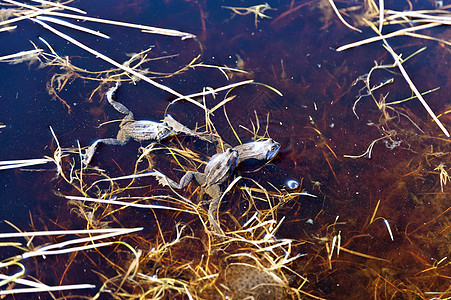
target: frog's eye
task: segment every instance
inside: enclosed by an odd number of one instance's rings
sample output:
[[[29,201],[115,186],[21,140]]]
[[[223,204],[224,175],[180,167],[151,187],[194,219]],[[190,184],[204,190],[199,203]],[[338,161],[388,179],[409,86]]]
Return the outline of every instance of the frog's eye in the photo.
[[[273,145],[270,150],[272,152],[273,152],[277,151],[278,147],[274,145]]]

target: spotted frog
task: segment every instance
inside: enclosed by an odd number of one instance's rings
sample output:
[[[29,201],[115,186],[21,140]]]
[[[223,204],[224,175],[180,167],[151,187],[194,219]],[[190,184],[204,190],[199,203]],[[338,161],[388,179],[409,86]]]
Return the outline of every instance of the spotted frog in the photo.
[[[85,165],[89,164],[97,148],[100,143],[111,145],[125,145],[132,139],[139,142],[155,140],[156,141],[160,141],[166,138],[172,134],[172,128],[164,122],[158,122],[146,120],[134,120],[134,115],[129,109],[122,104],[114,100],[113,99],[113,95],[119,86],[120,82],[116,82],[115,86],[109,89],[106,94],[108,102],[119,112],[126,115],[122,120],[119,126],[120,128],[116,138],[97,139],[86,151],[83,161]]]
[[[180,183],[177,183],[158,171],[154,171],[154,175],[162,185],[168,185],[176,189],[181,189],[187,186],[193,179],[204,188],[205,192],[211,197],[208,213],[209,220],[215,232],[223,234],[218,222],[214,217],[214,213],[218,207],[221,195],[221,186],[231,175],[237,165],[238,159],[238,151],[229,147],[225,152],[216,154],[210,159],[205,168],[203,173],[199,172],[191,171],[186,172],[184,176],[181,178]]]

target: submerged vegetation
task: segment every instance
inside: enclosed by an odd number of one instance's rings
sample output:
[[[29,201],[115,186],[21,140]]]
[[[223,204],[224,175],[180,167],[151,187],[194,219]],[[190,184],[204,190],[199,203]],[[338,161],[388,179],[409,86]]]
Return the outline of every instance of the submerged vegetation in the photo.
[[[436,37],[431,29],[449,26],[451,15],[448,6],[417,10],[406,1],[407,10],[389,9],[392,3],[361,1],[351,3],[330,1],[292,1],[274,8],[264,4],[246,7],[224,6],[222,11],[238,15],[222,21],[229,25],[242,19],[256,36],[272,30],[282,36],[305,11],[306,40],[327,39],[326,31],[342,27],[348,34],[344,40],[361,40],[337,47],[332,57],[318,59],[325,52],[310,52],[301,58],[289,48],[273,50],[285,44],[260,47],[261,57],[244,57],[245,50],[232,57],[237,66],[211,63],[206,55],[208,38],[206,3],[195,6],[201,16],[199,37],[191,33],[90,17],[86,12],[67,3],[41,1],[31,4],[9,0],[2,1],[0,34],[13,33],[27,20],[76,47],[79,52],[64,56],[43,37],[31,41],[30,50],[2,54],[0,61],[11,64],[28,63],[31,70],[49,69],[46,88],[50,97],[62,103],[67,114],[75,114],[69,91],[79,81],[90,89],[83,101],[91,104],[92,118],[98,120],[99,138],[93,130],[86,130],[94,143],[77,141],[77,145],[64,145],[61,131],[51,124],[51,138],[44,158],[0,161],[0,170],[45,167],[34,171],[53,173],[41,183],[58,202],[54,218],[50,212],[30,211],[30,228],[17,227],[12,219],[5,221],[14,232],[0,234],[0,297],[36,293],[58,299],[84,298],[145,299],[398,299],[451,299],[451,207],[449,202],[450,156],[448,82],[434,78],[421,86],[412,66],[432,51],[431,60],[449,56],[449,40],[444,32]],[[108,34],[88,28],[93,23],[156,34],[175,43],[190,43],[189,51],[180,48],[180,53],[154,52],[154,45],[114,59],[64,32],[79,32],[108,40]],[[132,90],[148,83],[152,89],[168,94],[167,102],[157,99],[144,110],[158,117],[152,121],[135,118]],[[114,117],[123,114],[116,138],[102,138]],[[270,143],[270,154],[257,155],[257,148],[245,147],[256,141]],[[198,86],[182,83],[205,72],[207,79]],[[298,74],[298,60],[304,60],[305,73]],[[88,58],[97,58],[98,65],[83,63]],[[231,42],[247,38],[235,32]],[[443,91],[445,99],[437,101],[436,93]],[[283,52],[274,59],[267,53]],[[396,41],[399,37],[416,39]],[[347,57],[347,51],[359,51]],[[9,129],[2,122],[1,131]],[[361,33],[374,35],[360,38]],[[186,116],[194,115],[195,123]]]

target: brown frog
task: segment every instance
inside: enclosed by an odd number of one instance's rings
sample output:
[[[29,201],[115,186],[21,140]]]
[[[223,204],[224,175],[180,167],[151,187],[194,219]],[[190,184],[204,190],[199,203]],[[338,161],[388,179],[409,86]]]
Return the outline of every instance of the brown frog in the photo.
[[[120,128],[116,138],[112,138],[98,139],[87,149],[83,159],[83,163],[88,166],[97,148],[100,143],[111,145],[125,145],[132,139],[139,142],[148,141],[160,141],[168,137],[172,134],[172,128],[165,123],[146,120],[134,120],[134,115],[129,109],[122,104],[114,100],[113,99],[113,95],[119,86],[120,82],[116,82],[114,87],[110,88],[106,94],[108,102],[119,112],[126,115],[122,120],[119,126]]]
[[[168,185],[176,189],[181,189],[187,186],[193,179],[204,188],[205,192],[211,197],[208,213],[209,220],[214,230],[218,233],[223,234],[223,232],[220,228],[218,221],[214,218],[214,213],[218,207],[221,195],[221,186],[231,175],[234,169],[236,168],[238,160],[238,152],[234,149],[229,148],[225,152],[216,154],[210,159],[205,168],[203,173],[192,171],[188,171],[181,179],[179,184],[170,179],[165,175],[158,171],[154,171],[154,175],[162,185]]]

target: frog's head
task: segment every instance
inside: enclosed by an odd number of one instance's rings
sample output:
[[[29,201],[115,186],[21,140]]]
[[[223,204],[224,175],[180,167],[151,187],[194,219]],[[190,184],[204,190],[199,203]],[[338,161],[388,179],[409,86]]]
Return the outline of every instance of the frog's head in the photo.
[[[234,149],[230,148],[228,148],[225,153],[226,153],[226,166],[229,166],[234,169],[237,165],[238,161],[238,151]]]
[[[174,133],[171,127],[164,122],[164,123],[159,124],[157,127],[157,138],[159,141],[163,140],[171,135],[174,135]]]
[[[280,144],[272,139],[268,139],[264,141],[266,149],[267,149],[266,156],[266,160],[268,161],[273,159],[278,153],[280,149]]]

